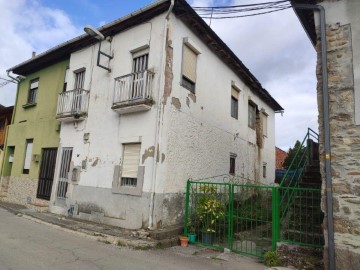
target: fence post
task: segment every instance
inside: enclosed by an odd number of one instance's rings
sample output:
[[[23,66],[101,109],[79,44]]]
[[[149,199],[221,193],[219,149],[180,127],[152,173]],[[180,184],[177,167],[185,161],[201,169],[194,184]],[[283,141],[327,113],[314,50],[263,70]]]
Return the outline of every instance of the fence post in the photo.
[[[232,250],[233,244],[233,206],[233,200],[234,188],[234,184],[229,184],[229,203],[228,212],[229,210],[228,217],[228,249]]]
[[[277,242],[279,242],[280,238],[280,204],[279,187],[276,186],[272,188],[272,250],[275,251],[276,249]]]
[[[186,191],[186,195],[185,208],[185,212],[184,229],[184,236],[187,236],[188,232],[188,217],[189,207],[190,185],[190,180],[188,180],[187,182]]]

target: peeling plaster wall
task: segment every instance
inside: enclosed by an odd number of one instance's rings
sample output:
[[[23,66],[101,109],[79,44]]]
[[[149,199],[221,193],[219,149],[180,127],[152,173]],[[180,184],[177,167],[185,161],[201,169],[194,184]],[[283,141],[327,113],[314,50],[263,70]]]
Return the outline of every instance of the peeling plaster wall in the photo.
[[[161,51],[163,47],[164,15],[152,20],[152,33],[150,38],[150,24],[142,24],[114,37],[111,45],[115,55],[110,65],[112,72],[108,72],[95,66],[97,44],[71,55],[70,64],[70,73],[85,66],[87,74],[84,88],[90,90],[90,98],[88,118],[78,123],[63,123],[61,131],[61,147],[73,147],[73,165],[82,167],[78,184],[70,184],[67,203],[76,204],[81,218],[103,222],[129,228],[148,227],[149,208],[153,183],[155,188],[153,217],[155,228],[181,223],[183,218],[185,184],[188,177],[195,179],[229,173],[230,152],[237,154],[236,163],[236,173],[241,176],[263,182],[273,182],[275,166],[274,121],[274,112],[246,87],[243,82],[228,68],[173,15],[171,14],[164,56]],[[111,109],[114,78],[131,72],[132,60],[130,50],[150,39],[149,67],[155,70],[155,78],[153,98],[155,102],[150,111],[138,113],[132,113],[120,116]],[[138,141],[142,143],[140,156],[141,164],[145,169],[144,182],[141,196],[133,196],[115,193],[111,191],[115,166],[121,164],[122,152],[122,143]],[[190,37],[200,48],[202,52],[198,59],[196,94],[191,93],[180,85],[183,37]],[[248,127],[248,102],[249,98],[268,114],[268,137],[264,137],[264,148],[257,147],[256,131]],[[231,81],[235,82],[241,90],[239,98],[239,120],[230,117]],[[262,178],[262,162],[267,162],[267,179]],[[53,211],[57,211],[55,199],[51,203]],[[165,69],[161,68],[162,57],[165,58]],[[68,83],[70,87],[74,82],[72,77]],[[156,161],[156,171],[153,171],[154,161]],[[89,140],[83,140],[88,132]],[[156,143],[156,129],[159,135]],[[159,108],[160,115],[156,114]],[[53,194],[57,191],[54,187]]]
[[[186,180],[190,178],[197,179],[222,174],[228,174],[230,153],[237,153],[236,164],[236,174],[262,182],[272,183],[274,178],[275,158],[274,111],[262,101],[216,56],[179,20],[172,17],[173,31],[171,35],[171,42],[173,50],[173,80],[171,97],[165,105],[164,122],[162,137],[167,143],[164,178],[158,186],[160,192],[176,192],[184,189]],[[181,85],[181,72],[183,37],[188,37],[197,45],[201,52],[197,59],[197,77],[195,95]],[[268,136],[263,138],[264,146],[261,150],[256,144],[256,131],[248,127],[248,102],[249,98],[258,105],[259,110],[263,108],[268,115]],[[233,80],[241,91],[239,97],[239,119],[232,118],[230,113],[231,85]],[[262,178],[262,162],[267,162],[267,179]]]
[[[114,52],[114,57],[110,62],[111,73],[95,65],[99,43],[76,52],[71,55],[69,67],[69,80],[67,84],[67,90],[73,89],[75,77],[73,71],[82,68],[86,69],[84,88],[90,92],[88,116],[84,121],[62,123],[60,138],[60,147],[73,147],[72,164],[81,168],[80,179],[77,184],[71,183],[68,189],[66,209],[70,203],[80,205],[84,208],[86,204],[95,205],[109,216],[117,217],[118,213],[128,208],[127,201],[132,200],[136,206],[132,211],[134,215],[147,222],[149,207],[148,196],[134,196],[115,193],[111,193],[115,166],[121,165],[123,152],[122,143],[141,142],[140,160],[141,166],[145,166],[145,172],[142,192],[150,192],[153,168],[155,143],[156,117],[159,104],[157,104],[160,85],[160,69],[163,31],[164,27],[164,16],[160,16],[146,23],[134,27],[114,36],[111,44],[104,40],[100,49],[107,53]],[[114,78],[128,74],[132,72],[132,50],[142,47],[149,44],[149,59],[148,68],[155,72],[153,88],[153,99],[155,103],[150,110],[146,111],[121,115],[111,109],[113,101],[114,83]],[[60,163],[58,161],[51,205],[52,210],[58,212],[56,199],[56,190]],[[134,227],[133,221],[128,218],[120,223],[125,227]],[[86,141],[83,136],[89,136]],[[105,66],[109,63],[101,63]]]

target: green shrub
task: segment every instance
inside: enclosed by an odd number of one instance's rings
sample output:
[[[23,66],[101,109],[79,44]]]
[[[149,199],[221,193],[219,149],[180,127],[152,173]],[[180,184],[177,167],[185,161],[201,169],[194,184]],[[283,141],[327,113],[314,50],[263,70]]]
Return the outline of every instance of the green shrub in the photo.
[[[275,252],[277,251],[267,251],[264,255],[264,264],[269,267],[281,266],[281,261],[279,255]]]

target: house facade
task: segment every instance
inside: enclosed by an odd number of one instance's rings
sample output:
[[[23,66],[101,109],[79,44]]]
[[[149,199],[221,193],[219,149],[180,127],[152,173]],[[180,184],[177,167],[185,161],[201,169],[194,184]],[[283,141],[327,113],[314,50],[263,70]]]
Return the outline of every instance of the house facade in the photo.
[[[2,200],[16,203],[25,204],[30,207],[47,208],[50,197],[52,183],[55,166],[59,136],[60,126],[55,117],[57,100],[58,93],[62,91],[64,82],[64,76],[68,61],[64,60],[40,69],[21,73],[27,78],[20,81],[18,87],[18,91],[14,108],[14,116],[11,125],[8,126],[8,130],[1,176]]]
[[[333,217],[334,246],[329,246],[329,242],[325,241],[324,260],[329,270],[329,249],[333,250],[335,255],[333,269],[360,269],[360,213],[359,209],[360,199],[359,159],[360,155],[359,141],[360,129],[360,20],[358,15],[360,11],[360,3],[355,0],[348,0],[332,1],[328,0],[318,1],[303,1],[297,0],[292,3],[318,4],[324,9],[326,26],[326,46],[329,105],[329,117],[324,121],[329,121],[330,133],[330,143],[331,155],[324,156],[323,94],[321,68],[321,49],[319,41],[320,33],[319,25],[320,21],[319,13],[311,10],[295,9],[304,28],[308,34],[318,53],[319,59],[317,68],[318,86],[318,95],[320,143],[320,157],[323,180],[322,208],[325,214],[324,225],[324,232],[326,240],[329,232],[327,222],[329,214]],[[330,188],[331,194],[325,187],[325,158],[330,158],[332,187]],[[327,206],[327,196],[333,196],[332,212]]]
[[[4,150],[4,146],[5,142],[6,134],[7,127],[11,122],[13,110],[13,106],[5,107],[0,104],[0,176],[1,174],[1,165],[3,161]]]
[[[173,1],[163,0],[152,4],[104,26],[98,29],[97,39],[89,35],[84,35],[60,45],[18,68],[19,72],[34,65],[41,65],[69,53],[70,57],[65,77],[65,91],[59,94],[55,115],[61,126],[59,147],[49,208],[54,213],[69,214],[80,218],[133,229],[149,227],[158,228],[182,223],[186,182],[190,178],[195,180],[220,175],[234,175],[245,181],[264,183],[272,183],[275,176],[275,113],[283,110],[237,57],[205,23],[184,0]]]

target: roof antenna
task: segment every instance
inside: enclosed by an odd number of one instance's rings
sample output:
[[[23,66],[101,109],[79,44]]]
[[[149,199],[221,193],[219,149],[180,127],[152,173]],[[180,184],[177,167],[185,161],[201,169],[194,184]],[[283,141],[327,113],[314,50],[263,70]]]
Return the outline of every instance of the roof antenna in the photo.
[[[209,25],[210,28],[212,20],[213,13],[213,9],[214,9],[212,6],[211,11],[211,15]]]

